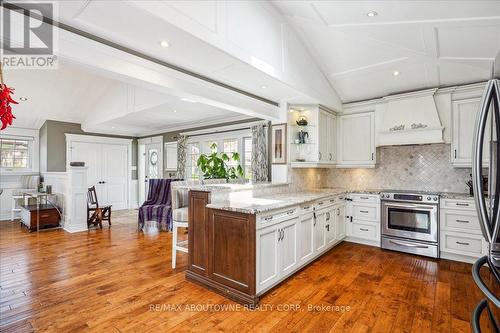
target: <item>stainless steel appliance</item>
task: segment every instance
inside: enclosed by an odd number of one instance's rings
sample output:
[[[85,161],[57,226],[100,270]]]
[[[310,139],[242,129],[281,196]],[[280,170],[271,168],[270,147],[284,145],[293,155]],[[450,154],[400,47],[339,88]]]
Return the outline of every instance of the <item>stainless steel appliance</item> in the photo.
[[[496,333],[500,331],[499,325],[491,310],[491,303],[499,309],[500,305],[500,295],[490,288],[483,279],[485,275],[478,272],[484,264],[488,265],[490,270],[494,287],[500,286],[500,145],[498,145],[497,138],[500,133],[500,79],[491,79],[487,84],[481,100],[475,126],[472,160],[472,176],[476,207],[483,235],[488,244],[488,254],[477,260],[473,267],[473,277],[476,284],[486,297],[475,308],[472,318],[472,327],[474,332],[481,332],[479,317],[486,308],[489,315],[490,322]],[[486,176],[483,172],[483,155],[485,150],[489,151],[489,161],[487,169],[488,182],[487,189],[482,179]]]
[[[439,216],[439,195],[431,193],[419,192],[391,191],[381,193],[381,219],[382,223],[381,240],[381,244],[382,248],[437,258],[439,257],[439,234],[438,230]]]

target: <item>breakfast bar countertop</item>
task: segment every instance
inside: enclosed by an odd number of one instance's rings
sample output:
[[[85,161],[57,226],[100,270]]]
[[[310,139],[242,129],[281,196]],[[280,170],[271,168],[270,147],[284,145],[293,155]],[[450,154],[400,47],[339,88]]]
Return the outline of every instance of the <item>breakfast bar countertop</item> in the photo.
[[[208,208],[237,212],[248,214],[257,214],[301,204],[337,195],[352,193],[352,191],[340,188],[333,188],[331,189],[322,189],[300,192],[277,193],[270,195],[264,195],[256,197],[249,196],[245,193],[240,193],[236,192],[231,194],[230,198],[226,200],[216,201],[207,205]]]

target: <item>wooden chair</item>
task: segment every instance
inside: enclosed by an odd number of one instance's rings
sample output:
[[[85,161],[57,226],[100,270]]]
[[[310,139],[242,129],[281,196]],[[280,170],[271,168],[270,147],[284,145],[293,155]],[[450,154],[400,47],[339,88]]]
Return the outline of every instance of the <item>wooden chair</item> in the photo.
[[[88,192],[87,197],[88,195],[87,208],[87,224],[89,228],[92,224],[94,226],[99,225],[102,229],[102,220],[108,221],[110,227],[111,225],[111,205],[99,207],[95,186],[91,186],[93,187],[88,188]]]

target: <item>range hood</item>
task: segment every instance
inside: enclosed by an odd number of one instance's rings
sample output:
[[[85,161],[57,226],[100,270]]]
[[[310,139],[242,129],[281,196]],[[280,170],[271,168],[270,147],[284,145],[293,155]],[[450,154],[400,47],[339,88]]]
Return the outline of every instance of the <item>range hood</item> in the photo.
[[[391,96],[387,96],[382,99],[385,105],[383,109],[382,120],[379,135],[379,146],[396,145],[426,144],[433,143],[443,143],[443,129],[435,103],[434,99],[434,95],[437,89],[430,89],[428,90]]]

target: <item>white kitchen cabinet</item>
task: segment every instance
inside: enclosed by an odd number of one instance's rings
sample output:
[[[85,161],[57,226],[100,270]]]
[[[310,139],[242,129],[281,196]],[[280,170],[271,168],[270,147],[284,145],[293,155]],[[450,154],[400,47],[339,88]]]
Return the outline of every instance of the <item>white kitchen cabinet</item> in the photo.
[[[334,112],[317,105],[310,105],[306,106],[291,106],[288,118],[288,138],[290,143],[289,156],[292,167],[300,168],[301,167],[334,167],[336,159],[336,147],[337,133],[336,116]],[[296,121],[302,117],[307,119],[308,125],[304,126],[299,126]],[[299,136],[302,130],[305,136],[305,142],[299,142]]]
[[[293,219],[285,222],[280,223],[281,232],[281,236],[279,248],[280,266],[280,276],[286,276],[294,271],[298,264],[298,217]]]
[[[314,256],[314,216],[312,212],[301,216],[299,222],[299,261],[302,263],[306,262]]]
[[[337,223],[336,219],[337,213],[337,206],[332,206],[331,208],[327,210],[325,218],[325,239],[326,245],[327,247],[332,244],[336,242],[337,238],[336,239],[337,231]]]
[[[256,235],[257,287],[257,292],[261,291],[273,285],[282,278],[293,272],[296,268],[298,264],[298,232],[299,218],[295,217],[256,231]]]
[[[320,108],[319,113],[319,163],[324,164],[335,164],[336,140],[336,116]]]
[[[452,102],[452,111],[451,115],[452,119],[452,133],[451,160],[454,167],[471,167],[472,163],[472,151],[473,139],[476,117],[479,111],[480,102],[480,98],[470,98],[472,99],[457,100]],[[489,155],[489,150],[487,145],[490,135],[486,134],[483,152],[483,164],[487,166]]]
[[[341,240],[345,238],[346,236],[346,204],[343,203],[337,206],[336,221],[336,238],[337,240]]]
[[[375,246],[380,246],[380,196],[372,194],[353,194],[348,197],[352,201],[348,201],[345,214],[346,214],[346,236],[349,241]]]
[[[478,218],[473,198],[455,199],[442,198],[440,204],[440,249],[442,258],[472,263],[478,258],[487,253],[487,243],[483,236]]]
[[[315,212],[315,217],[313,225],[314,227],[314,250],[316,253],[320,252],[325,248],[326,244],[326,234],[325,229],[327,213],[326,209],[320,210],[322,211]]]
[[[359,113],[344,115],[338,117],[338,150],[337,167],[341,168],[360,167],[367,167],[371,168],[375,166],[376,162],[375,137],[375,125],[374,112]]]
[[[278,251],[279,245],[278,239],[280,235],[280,229],[279,224],[261,229],[256,232],[256,254],[257,270],[256,268],[257,279],[256,284],[257,290],[262,290],[272,285],[279,280],[280,274],[279,259],[279,255]]]

